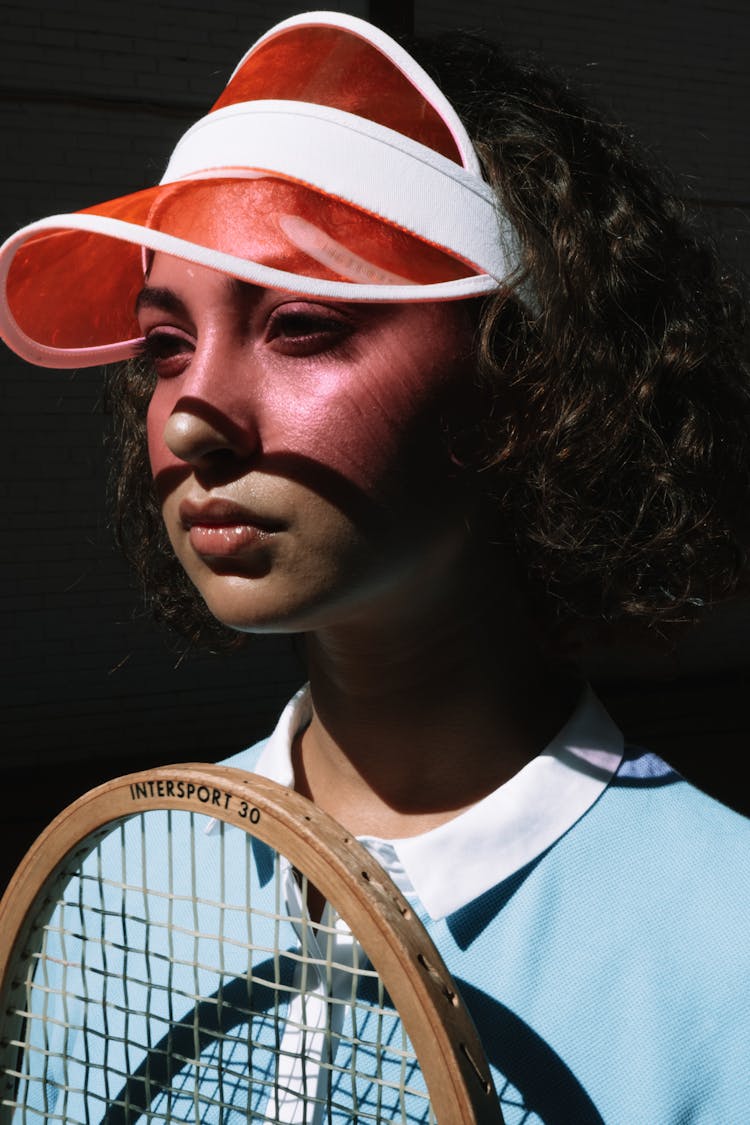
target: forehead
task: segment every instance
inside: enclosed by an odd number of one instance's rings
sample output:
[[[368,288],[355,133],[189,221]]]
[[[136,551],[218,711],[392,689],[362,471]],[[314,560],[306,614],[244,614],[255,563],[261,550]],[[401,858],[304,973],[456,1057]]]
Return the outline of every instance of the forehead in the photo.
[[[205,315],[231,310],[236,316],[249,317],[256,311],[289,303],[308,308],[324,307],[339,311],[361,327],[396,329],[417,334],[426,350],[459,347],[463,355],[470,351],[478,318],[480,303],[477,299],[433,302],[356,302],[318,298],[286,290],[265,288],[216,270],[165,254],[156,254],[153,259],[145,283],[136,300],[135,312],[147,317],[150,311],[195,319]]]
[[[199,303],[222,298],[228,302],[249,301],[259,298],[262,292],[261,287],[216,270],[158,252],[152,259],[142,288],[136,297],[135,308],[136,315],[152,307],[177,313],[184,311],[187,300]]]

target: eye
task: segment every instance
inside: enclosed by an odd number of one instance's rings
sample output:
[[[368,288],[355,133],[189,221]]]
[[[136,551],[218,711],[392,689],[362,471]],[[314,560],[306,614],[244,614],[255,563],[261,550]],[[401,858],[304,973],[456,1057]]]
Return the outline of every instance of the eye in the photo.
[[[288,355],[309,356],[333,351],[341,347],[354,330],[354,326],[349,316],[344,312],[329,306],[312,304],[305,302],[291,302],[276,307],[268,318],[265,337],[267,342],[273,345],[274,349]]]
[[[193,341],[177,329],[162,327],[148,330],[140,347],[140,354],[145,358],[159,378],[168,378],[180,374],[190,361],[194,348]]]

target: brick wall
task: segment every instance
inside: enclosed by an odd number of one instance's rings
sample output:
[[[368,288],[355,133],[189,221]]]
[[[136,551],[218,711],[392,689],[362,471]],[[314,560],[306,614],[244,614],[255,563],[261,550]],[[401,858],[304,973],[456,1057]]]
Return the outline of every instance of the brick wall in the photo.
[[[750,10],[741,0],[718,4],[707,0],[634,0],[630,3],[605,4],[594,0],[530,0],[526,3],[491,3],[486,0],[466,0],[460,5],[442,0],[418,2],[416,6],[416,31],[446,30],[458,26],[487,31],[509,47],[537,51],[569,72],[604,106],[629,125],[655,155],[683,178],[686,194],[694,198],[723,235],[726,251],[745,265],[750,261],[750,147],[748,143],[747,112],[750,105],[750,70],[747,52]]]
[[[0,610],[3,616],[2,685],[3,779],[22,794],[5,824],[7,868],[36,827],[67,798],[94,780],[148,761],[220,757],[260,736],[302,672],[288,641],[262,641],[241,657],[181,656],[139,613],[139,603],[111,541],[104,500],[103,420],[98,409],[100,380],[96,372],[62,373],[30,369],[5,352],[0,355],[4,469],[0,482],[4,518]],[[301,5],[222,0],[211,6],[191,0],[26,2],[3,4],[0,43],[0,134],[3,144],[1,237],[38,216],[76,208],[153,183],[183,128],[212,103],[241,54],[262,30]],[[750,159],[745,142],[748,78],[745,49],[749,12],[741,0],[712,3],[557,4],[510,0],[502,4],[418,2],[414,19],[418,32],[457,25],[485,27],[511,44],[541,49],[587,82],[683,175],[724,231],[731,253],[747,258]],[[700,651],[688,670],[703,683],[703,716],[722,747],[735,746],[740,726],[725,723],[735,694],[726,702],[726,683],[745,677],[741,657],[748,630],[736,632],[722,673],[723,727],[713,721],[707,670]],[[634,712],[627,674],[616,682],[637,726],[664,746],[682,735],[662,719],[685,711],[676,695],[660,689],[651,708]],[[372,5],[395,24],[408,24],[408,6],[385,3]],[[339,6],[366,16],[366,2]]]

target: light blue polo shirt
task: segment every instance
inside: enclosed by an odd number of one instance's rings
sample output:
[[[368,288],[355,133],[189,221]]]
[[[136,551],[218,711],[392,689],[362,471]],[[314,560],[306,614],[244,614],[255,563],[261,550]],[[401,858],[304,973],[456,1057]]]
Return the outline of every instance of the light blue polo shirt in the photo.
[[[459,986],[480,1032],[507,1125],[746,1125],[750,1122],[750,906],[750,821],[698,791],[655,755],[628,747],[604,709],[587,688],[571,718],[543,752],[497,790],[443,826],[407,840],[363,840],[409,897]],[[49,959],[30,1000],[51,1017],[32,1031],[35,1050],[27,1083],[28,1105],[13,1121],[41,1122],[45,1104],[65,1122],[95,1122],[165,1039],[191,1028],[192,1011],[217,995],[215,940],[219,926],[230,937],[220,975],[242,983],[248,966],[243,938],[248,888],[270,894],[261,855],[243,831],[217,832],[205,816],[197,852],[192,849],[192,814],[156,814],[127,823],[122,840],[112,836],[92,859],[90,877],[48,938]],[[209,1125],[236,1125],[265,1118],[268,1092],[253,1080],[274,1066],[277,1021],[261,1011],[253,1026],[252,1052],[242,1034],[226,1045],[205,1042],[172,1102],[170,1120]],[[310,695],[304,689],[289,703],[270,739],[226,762],[291,784],[291,741],[312,717]],[[142,934],[139,884],[146,869],[149,885],[166,889]],[[280,945],[271,910],[253,937],[273,958]],[[86,911],[101,929],[102,947],[82,950],[77,934]],[[296,934],[289,926],[280,941],[293,968]],[[345,1107],[334,1114],[335,1125],[351,1125]],[[62,993],[58,966],[68,974],[67,992]],[[105,1039],[110,1051],[108,1068],[101,1068]],[[282,1120],[295,1120],[292,1106]]]
[[[624,738],[589,688],[585,690],[573,715],[545,750],[500,788],[451,821],[420,836],[397,840],[362,839],[415,906],[463,993],[484,1041],[507,1125],[743,1125],[750,1124],[750,822],[689,784],[658,756],[624,745]],[[311,719],[310,693],[303,688],[286,708],[269,740],[227,761],[291,785],[291,740]]]

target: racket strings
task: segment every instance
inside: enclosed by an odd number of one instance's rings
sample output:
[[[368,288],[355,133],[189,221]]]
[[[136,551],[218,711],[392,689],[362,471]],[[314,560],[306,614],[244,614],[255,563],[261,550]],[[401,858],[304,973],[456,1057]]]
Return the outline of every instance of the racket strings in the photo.
[[[308,889],[282,857],[238,830],[219,824],[206,843],[193,813],[136,816],[101,843],[65,887],[45,928],[45,938],[31,960],[18,1009],[24,1029],[16,1041],[25,1060],[22,1068],[8,1070],[16,1085],[14,1122],[64,1121],[71,1125],[156,1121],[232,1125],[249,1122],[355,1125],[370,1122],[428,1123],[434,1120],[420,1067],[397,1013],[360,945],[330,907],[313,923],[305,907]]]

